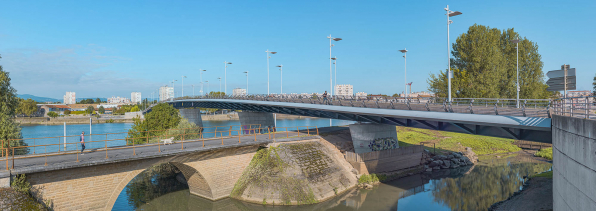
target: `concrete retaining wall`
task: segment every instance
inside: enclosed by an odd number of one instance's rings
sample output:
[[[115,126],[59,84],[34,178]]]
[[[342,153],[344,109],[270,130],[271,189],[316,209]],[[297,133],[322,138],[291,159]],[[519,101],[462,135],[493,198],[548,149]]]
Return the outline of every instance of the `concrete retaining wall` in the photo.
[[[137,118],[144,118],[144,116],[142,112],[140,111],[136,112],[126,112],[124,116],[124,118],[128,119]]]
[[[200,109],[196,108],[188,108],[184,109],[179,109],[181,116],[186,119],[190,122],[193,123],[199,127],[203,127],[203,124],[201,116]]]
[[[367,174],[376,173],[391,172],[409,168],[420,165],[420,161],[422,157],[423,146],[418,145],[416,146],[402,147],[402,148],[358,154],[350,152],[346,152],[346,159],[358,172],[358,174]]]
[[[553,183],[553,202],[554,210],[571,210],[575,211],[584,210],[596,210],[596,121],[555,115],[552,119],[553,151],[553,174],[554,178]]]
[[[375,124],[353,124],[349,126],[352,139],[354,147],[355,153],[362,153],[398,148],[399,146],[397,136],[396,127],[391,125]]]
[[[247,125],[260,124],[261,128],[265,128],[269,126],[274,127],[275,125],[273,114],[274,113],[258,112],[248,112],[244,111],[238,113],[239,118],[242,125]]]

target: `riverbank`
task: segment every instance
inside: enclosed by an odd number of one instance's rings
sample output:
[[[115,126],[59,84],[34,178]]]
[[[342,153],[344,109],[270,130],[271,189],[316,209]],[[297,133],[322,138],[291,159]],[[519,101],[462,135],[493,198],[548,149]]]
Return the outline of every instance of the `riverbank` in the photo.
[[[39,211],[47,210],[43,205],[39,203],[32,197],[24,193],[19,192],[11,188],[0,188],[0,210],[41,210]]]
[[[490,207],[488,211],[536,211],[553,210],[553,186],[552,171],[549,176],[545,177],[539,176],[531,178],[525,183],[523,189],[504,201],[499,202]]]

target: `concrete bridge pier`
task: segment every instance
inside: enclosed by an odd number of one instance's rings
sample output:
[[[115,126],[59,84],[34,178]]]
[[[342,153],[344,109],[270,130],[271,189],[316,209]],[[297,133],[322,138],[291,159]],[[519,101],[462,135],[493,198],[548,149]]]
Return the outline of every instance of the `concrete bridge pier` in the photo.
[[[238,113],[239,118],[242,125],[252,125],[248,128],[248,126],[243,126],[245,131],[245,133],[252,133],[252,130],[247,130],[247,129],[252,129],[261,128],[261,133],[266,133],[268,132],[268,128],[270,127],[269,131],[270,130],[274,130],[275,124],[275,120],[273,114],[274,113],[258,112],[244,111]]]
[[[379,124],[367,123],[359,123],[355,124],[349,125],[351,135],[354,147],[355,153],[364,153],[368,152],[399,148],[397,136],[396,127],[392,125]]]
[[[182,108],[184,109],[179,109],[180,113],[181,116],[186,119],[190,122],[193,123],[199,127],[203,127],[203,125],[200,110],[199,108]]]

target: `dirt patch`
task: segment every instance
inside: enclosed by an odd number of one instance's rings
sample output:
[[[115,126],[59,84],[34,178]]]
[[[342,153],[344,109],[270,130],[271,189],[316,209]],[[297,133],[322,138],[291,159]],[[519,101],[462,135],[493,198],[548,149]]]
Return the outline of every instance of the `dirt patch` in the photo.
[[[495,204],[488,210],[495,211],[532,211],[553,210],[553,191],[552,193],[553,180],[549,178],[537,177],[531,179],[527,181],[522,191],[516,193],[508,199],[504,201]]]

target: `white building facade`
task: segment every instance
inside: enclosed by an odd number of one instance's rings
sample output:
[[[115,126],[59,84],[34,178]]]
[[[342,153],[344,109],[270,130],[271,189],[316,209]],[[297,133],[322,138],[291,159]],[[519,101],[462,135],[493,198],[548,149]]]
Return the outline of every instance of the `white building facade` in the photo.
[[[129,104],[131,103],[130,99],[122,97],[116,96],[118,97],[114,97],[108,98],[107,102],[109,103],[116,104]]]
[[[159,92],[159,100],[162,101],[166,101],[172,98],[174,98],[174,88],[172,87],[168,87],[167,85],[165,86],[160,87]]]
[[[66,93],[63,98],[64,104],[76,104],[76,96],[75,92],[66,92]]]
[[[239,88],[235,88],[234,90],[233,88],[233,96],[242,96],[247,95],[246,89]]]
[[[363,92],[359,92],[355,94],[355,98],[358,99],[366,99],[367,97],[367,93]]]
[[[135,104],[141,103],[142,99],[141,96],[141,92],[132,92],[131,94],[131,98],[130,98],[132,103]]]
[[[353,86],[348,84],[343,84],[341,85],[336,85],[335,88],[335,92],[334,92],[336,96],[343,97],[349,97],[353,96]]]

